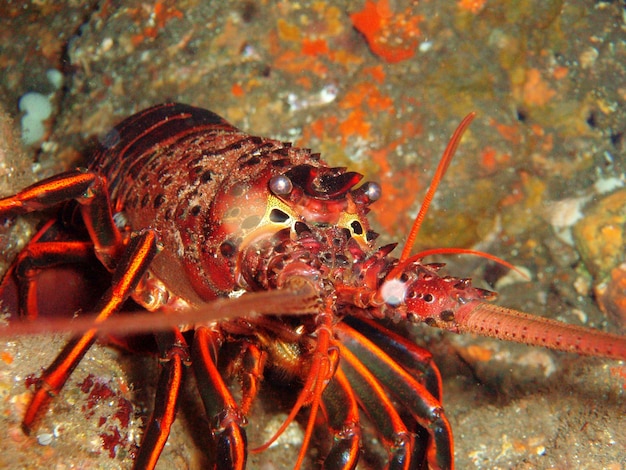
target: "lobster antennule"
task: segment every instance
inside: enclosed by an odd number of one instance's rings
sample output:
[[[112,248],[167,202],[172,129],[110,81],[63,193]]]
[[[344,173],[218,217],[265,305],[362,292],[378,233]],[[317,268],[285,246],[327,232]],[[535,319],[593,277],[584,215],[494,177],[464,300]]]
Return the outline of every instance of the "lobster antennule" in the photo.
[[[598,357],[622,360],[626,360],[626,337],[553,320],[532,315],[519,311],[478,301],[472,301],[459,308],[455,313],[455,331],[462,333],[471,333],[536,346],[541,346],[556,350]]]

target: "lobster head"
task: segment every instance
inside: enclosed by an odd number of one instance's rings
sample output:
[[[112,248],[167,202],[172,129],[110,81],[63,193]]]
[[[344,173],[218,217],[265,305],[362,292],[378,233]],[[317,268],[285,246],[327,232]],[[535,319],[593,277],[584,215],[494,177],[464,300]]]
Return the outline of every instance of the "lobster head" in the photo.
[[[453,329],[455,312],[461,306],[472,300],[486,300],[494,297],[494,293],[471,286],[470,280],[439,275],[442,264],[423,264],[417,256],[401,261],[390,255],[396,244],[388,245],[378,248],[372,246],[377,234],[370,229],[366,216],[369,211],[369,205],[381,196],[380,185],[370,182],[353,189],[363,176],[340,168],[317,167],[303,163],[268,179],[267,188],[269,192],[264,219],[242,243],[237,270],[241,284],[250,289],[268,289],[281,288],[293,277],[304,277],[317,284],[321,296],[332,295],[337,298],[338,309],[354,307],[369,312],[369,316],[402,319]]]
[[[263,204],[263,214],[253,229],[246,234],[238,245],[238,260],[235,270],[235,275],[240,286],[253,290],[281,288],[286,279],[295,276],[302,276],[313,280],[321,286],[331,279],[348,275],[354,263],[363,258],[372,248],[372,243],[378,234],[370,230],[366,215],[369,211],[369,205],[380,197],[380,186],[375,183],[366,183],[353,189],[363,176],[354,172],[346,172],[345,168],[332,168],[307,164],[300,164],[270,175],[252,203]]]

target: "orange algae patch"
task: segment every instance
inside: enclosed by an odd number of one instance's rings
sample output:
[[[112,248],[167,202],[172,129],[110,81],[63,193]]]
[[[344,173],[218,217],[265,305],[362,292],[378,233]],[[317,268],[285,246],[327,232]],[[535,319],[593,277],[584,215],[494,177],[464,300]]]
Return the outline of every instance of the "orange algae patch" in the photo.
[[[556,66],[552,74],[555,79],[559,80],[566,77],[567,76],[569,72],[569,68],[564,66]]]
[[[336,128],[338,120],[336,116],[331,116],[329,117],[325,117],[319,118],[312,122],[309,127],[313,136],[320,140],[324,137],[327,125],[329,125]],[[307,130],[305,127],[304,131],[305,135]]]
[[[358,135],[364,137],[368,136],[370,134],[371,124],[365,121],[365,113],[361,108],[352,110],[345,121],[340,124],[340,131],[342,136],[342,140],[345,144],[346,139],[354,135]]]
[[[12,363],[14,359],[12,355],[8,352],[6,351],[2,351],[4,352],[0,353],[0,357],[4,363],[9,364],[11,364]]]
[[[481,166],[485,174],[491,174],[498,170],[498,168],[507,163],[510,159],[510,154],[505,154],[499,153],[496,149],[490,146],[486,146],[481,153]]]
[[[541,72],[537,69],[534,68],[527,71],[526,76],[526,81],[523,87],[523,99],[527,104],[537,106],[542,106],[548,103],[556,93],[556,91],[550,88],[546,82],[541,76]]]
[[[517,145],[521,143],[522,137],[520,129],[518,124],[514,124],[508,125],[499,123],[493,119],[490,120],[490,125],[496,128],[499,134],[505,139],[513,144]]]
[[[179,10],[172,6],[166,6],[164,1],[157,1],[149,16],[149,21],[146,21],[142,19],[138,22],[149,22],[150,25],[143,28],[142,32],[131,37],[131,41],[134,46],[138,45],[146,39],[153,39],[157,37],[160,29],[164,28],[167,22],[174,18],[183,19],[183,14],[181,10]],[[137,13],[142,12],[140,16],[143,16],[144,9],[131,9],[131,13]]]
[[[350,91],[348,91],[339,104],[340,108],[350,110],[349,114],[339,127],[343,143],[350,137],[356,135],[365,137],[370,136],[371,124],[366,118],[372,116],[372,112],[392,111],[394,103],[390,97],[381,93],[374,83],[368,82],[361,82],[352,87]]]
[[[418,38],[420,34],[419,23],[423,21],[423,16],[413,14],[410,8],[405,9],[403,13],[397,14],[392,11],[388,0],[379,0],[375,2],[367,0],[363,9],[350,15],[352,23],[356,29],[364,35],[372,52],[389,63],[396,63],[413,57],[418,46]]]
[[[383,197],[377,202],[378,210],[374,213],[377,220],[387,233],[396,233],[403,230],[403,227],[398,227],[398,223],[406,219],[406,215],[410,210],[414,202],[414,191],[417,191],[418,182],[417,178],[413,178],[408,174],[404,172],[400,174],[393,172],[389,163],[388,153],[394,150],[396,145],[392,143],[388,147],[378,150],[373,150],[371,154],[374,161],[380,168],[380,174],[385,176],[380,181]],[[408,186],[412,187],[410,190]]]
[[[374,84],[367,82],[362,82],[354,86],[344,97],[340,104],[342,108],[347,109],[359,107],[365,103],[370,110],[377,111],[391,110],[394,104],[393,100],[387,95],[383,95],[380,91]]]
[[[487,348],[477,345],[470,345],[467,349],[467,355],[471,358],[476,361],[486,362],[490,360],[493,355],[493,351]]]
[[[309,71],[318,76],[323,77],[327,75],[328,68],[313,56],[307,55],[303,55],[295,51],[287,50],[275,59],[274,66],[275,68],[300,76],[304,70]]]
[[[306,55],[313,56],[328,54],[329,48],[327,42],[323,39],[309,40],[311,39],[303,39],[302,44],[302,53]]]
[[[495,149],[491,147],[486,147],[483,151],[481,155],[481,163],[483,167],[490,173],[494,171],[496,167],[496,155],[497,153]]]
[[[363,74],[371,76],[377,83],[382,84],[386,77],[384,70],[382,65],[376,65],[378,66],[363,68]]]
[[[412,221],[407,215],[415,203],[416,193],[421,190],[422,185],[420,180],[421,172],[416,169],[406,168],[400,171],[392,168],[389,161],[388,155],[396,151],[396,148],[422,132],[421,127],[412,122],[406,122],[402,127],[402,132],[400,137],[378,150],[371,150],[371,158],[379,168],[380,180],[383,196],[377,203],[378,209],[374,214],[378,222],[387,233],[400,233],[406,235]]]
[[[232,85],[231,90],[232,95],[236,97],[240,97],[244,95],[246,93],[241,85],[236,83]]]
[[[481,11],[486,3],[486,0],[459,0],[458,5],[460,9],[468,11],[475,14]]]

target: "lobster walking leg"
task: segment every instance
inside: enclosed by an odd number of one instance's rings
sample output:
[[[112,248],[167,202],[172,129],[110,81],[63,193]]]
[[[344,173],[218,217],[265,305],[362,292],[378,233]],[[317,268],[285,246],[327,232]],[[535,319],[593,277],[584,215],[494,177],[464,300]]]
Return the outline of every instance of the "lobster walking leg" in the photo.
[[[106,179],[94,173],[81,170],[73,170],[51,177],[36,183],[14,195],[0,200],[0,217],[9,217],[39,210],[72,200],[76,200],[80,205],[84,222],[94,246],[95,254],[109,271],[113,271],[124,248],[120,232],[113,219],[111,205],[106,189]]]
[[[333,319],[331,308],[332,300],[327,298],[324,312],[318,316],[316,329],[314,335],[316,339],[315,349],[311,354],[311,361],[306,379],[296,401],[284,422],[269,440],[261,446],[251,450],[255,452],[260,452],[268,448],[285,430],[290,423],[294,421],[298,413],[304,406],[309,405],[310,409],[301,449],[298,455],[294,468],[300,469],[306,455],[306,451],[311,440],[317,415],[322,402],[322,397],[325,387],[336,371],[339,358],[332,336],[332,323]]]
[[[429,465],[433,468],[448,469],[453,467],[452,436],[450,426],[443,412],[440,401],[435,398],[428,390],[374,343],[358,332],[345,324],[339,324],[336,329],[342,356],[355,358],[349,361],[353,367],[358,356],[361,368],[367,368],[376,378],[376,384],[379,380],[395,398],[410,411],[415,420],[430,433],[431,440],[427,454]]]
[[[134,468],[140,470],[149,470],[154,468],[170,433],[171,426],[175,419],[176,405],[183,381],[183,365],[190,362],[189,349],[180,331],[176,328],[173,332],[155,334],[161,353],[161,370],[157,386],[154,409],[143,438],[141,447],[134,463]]]
[[[18,300],[20,315],[29,320],[37,319],[38,313],[37,284],[37,275],[45,269],[65,264],[84,262],[93,256],[93,244],[89,242],[71,242],[46,242],[36,243],[30,242],[25,249],[21,251],[13,267],[15,276],[18,282]]]
[[[251,408],[253,402],[257,395],[261,382],[267,356],[265,352],[256,345],[245,341],[241,355],[242,370],[241,379],[242,396],[240,408],[243,415],[247,415]]]
[[[245,421],[243,414],[221,376],[216,366],[217,354],[221,340],[220,334],[205,327],[196,327],[192,351],[193,366],[200,393],[217,442],[216,462],[217,468],[225,470],[243,470],[246,464],[247,454],[247,440],[245,432],[242,427]]]
[[[360,451],[361,433],[358,405],[356,398],[348,380],[342,370],[338,368],[333,378],[327,386],[322,397],[326,417],[333,432],[333,444],[324,462],[324,470],[350,470],[355,468],[358,461]]]
[[[440,402],[442,401],[442,380],[439,370],[434,362],[432,354],[411,341],[386,328],[372,320],[364,318],[349,317],[343,320],[353,328],[368,338],[405,369],[417,380],[425,386],[432,396]]]
[[[156,236],[154,232],[149,229],[131,238],[124,256],[120,260],[112,279],[112,285],[103,296],[96,307],[98,314],[94,323],[101,323],[118,311],[138,284],[157,252]],[[58,393],[96,338],[98,328],[92,328],[85,333],[70,340],[39,380],[35,394],[25,414],[22,425],[25,431],[29,431],[40,412],[44,410],[51,399]]]
[[[380,435],[382,444],[391,452],[390,461],[387,468],[394,470],[409,470],[413,468],[411,458],[413,451],[414,439],[380,383],[358,358],[342,345],[339,344],[342,361],[339,368],[346,376],[359,401],[360,406],[373,423]]]

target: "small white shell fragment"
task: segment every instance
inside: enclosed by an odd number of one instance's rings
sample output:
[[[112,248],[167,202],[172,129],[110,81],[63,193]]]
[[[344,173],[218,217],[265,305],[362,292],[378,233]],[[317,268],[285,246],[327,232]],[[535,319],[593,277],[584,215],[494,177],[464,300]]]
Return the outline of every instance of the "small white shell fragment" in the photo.
[[[19,109],[25,113],[21,120],[22,136],[22,140],[27,146],[35,143],[42,139],[45,133],[45,127],[43,121],[50,117],[52,110],[52,105],[48,97],[40,93],[34,92],[30,92],[23,95],[19,101]]]
[[[49,445],[52,443],[54,436],[52,433],[46,433],[48,432],[44,433],[41,433],[37,435],[37,440],[40,445],[45,446]]]

